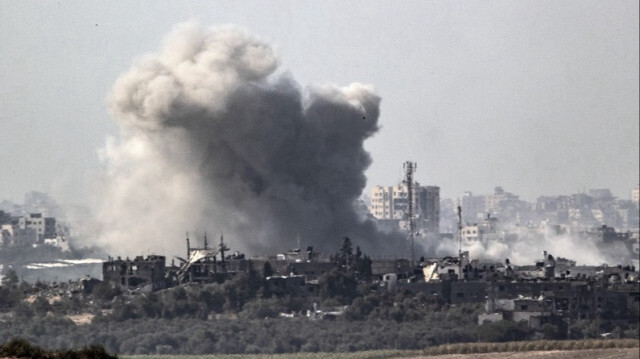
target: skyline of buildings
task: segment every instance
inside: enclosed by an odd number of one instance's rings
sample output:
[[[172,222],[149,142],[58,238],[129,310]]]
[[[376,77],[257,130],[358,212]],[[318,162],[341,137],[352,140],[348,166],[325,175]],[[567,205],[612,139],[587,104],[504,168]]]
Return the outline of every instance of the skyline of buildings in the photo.
[[[631,190],[629,199],[617,199],[607,188],[591,189],[583,193],[554,196],[539,196],[534,204],[521,200],[518,195],[509,192],[498,186],[493,193],[476,195],[469,191],[464,193],[456,199],[440,199],[440,186],[423,186],[415,181],[414,190],[414,218],[417,232],[421,235],[434,235],[445,236],[458,233],[457,205],[461,207],[462,230],[461,237],[466,241],[509,241],[546,236],[570,235],[583,237],[594,231],[628,233],[628,239],[637,242],[640,235],[640,216],[638,204],[638,184]],[[63,212],[55,200],[45,193],[33,191],[25,195],[25,204],[21,205],[5,201],[0,201],[0,219],[4,244],[26,243],[58,245],[66,235]],[[381,230],[408,230],[408,195],[406,182],[391,186],[376,186],[371,189],[371,202],[360,201],[362,214],[376,220]],[[53,217],[48,213],[59,213]]]
[[[502,224],[529,225],[544,223],[571,227],[575,230],[583,230],[604,225],[625,231],[629,230],[638,232],[639,223],[638,200],[640,196],[640,190],[638,185],[629,191],[629,198],[616,198],[608,188],[589,189],[579,193],[554,196],[539,195],[534,203],[520,199],[519,195],[506,191],[500,186],[495,187],[493,193],[476,195],[468,190],[455,199],[447,198],[439,199],[440,186],[422,186],[415,181],[414,208],[417,208],[416,218],[418,226],[422,231],[429,232],[451,233],[455,231],[457,220],[456,207],[460,205],[463,225],[478,225],[489,218],[498,219]],[[376,185],[372,187],[367,205],[371,216],[385,225],[402,229],[406,226],[408,193],[406,184],[402,182],[393,186]],[[434,213],[438,213],[437,225],[438,231],[433,230],[436,221],[428,221]]]
[[[441,187],[434,185],[424,186],[415,181],[414,199],[415,217],[421,228],[434,233],[442,224],[447,225],[446,218],[456,215],[456,206],[460,205],[462,210],[462,221],[469,224],[481,222],[489,215],[502,221],[512,221],[516,223],[525,223],[531,220],[531,216],[524,214],[531,211],[550,215],[547,220],[552,222],[565,221],[569,218],[584,221],[589,218],[584,224],[604,224],[618,228],[637,227],[637,221],[640,196],[640,184],[630,189],[628,198],[616,198],[608,188],[602,188],[583,190],[578,193],[553,196],[539,195],[534,203],[520,199],[519,195],[506,191],[500,186],[496,186],[493,193],[485,194],[475,194],[470,191],[466,191],[456,198],[440,198]],[[385,221],[405,221],[408,201],[407,187],[404,181],[392,186],[374,185],[368,194],[364,193],[360,198],[363,208],[375,219]],[[64,220],[64,207],[48,194],[40,191],[32,191],[25,194],[23,204],[0,198],[0,210],[6,215],[17,217],[27,216],[32,213],[39,213],[44,217],[53,217]]]

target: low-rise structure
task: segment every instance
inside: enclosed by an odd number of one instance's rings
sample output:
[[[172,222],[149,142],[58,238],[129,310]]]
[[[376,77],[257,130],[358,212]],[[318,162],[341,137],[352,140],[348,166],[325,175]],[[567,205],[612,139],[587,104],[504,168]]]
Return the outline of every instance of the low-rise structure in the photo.
[[[146,257],[139,256],[132,259],[127,258],[123,259],[119,257],[117,259],[109,258],[109,260],[103,263],[103,280],[111,284],[124,290],[141,289],[148,291],[155,291],[168,287],[168,280],[166,276],[165,265],[165,256],[151,255]]]

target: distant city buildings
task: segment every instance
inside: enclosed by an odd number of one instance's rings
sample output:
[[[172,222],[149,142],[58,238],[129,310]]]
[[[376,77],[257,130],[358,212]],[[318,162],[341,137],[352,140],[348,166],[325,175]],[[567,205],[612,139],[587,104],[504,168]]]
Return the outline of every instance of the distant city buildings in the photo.
[[[18,217],[8,216],[5,212],[0,211],[2,240],[1,244],[5,246],[23,246],[44,244],[57,246],[61,246],[64,239],[60,232],[55,218],[51,217],[43,217],[41,213],[31,213]]]
[[[518,196],[504,191],[501,187],[496,187],[493,194],[485,195],[474,195],[470,192],[465,192],[458,200],[462,213],[462,220],[464,225],[474,225],[480,223],[488,216],[498,219],[501,224],[515,226],[539,226],[543,223],[564,226],[575,232],[597,227],[604,225],[615,228],[620,231],[626,231],[637,232],[639,227],[638,204],[634,201],[633,192],[630,200],[618,199],[614,197],[609,189],[592,189],[587,192],[569,195],[549,196],[539,196],[534,204],[521,200]],[[449,201],[446,205],[448,213],[443,213],[443,221],[457,221],[457,217],[450,211],[455,208]],[[450,223],[444,228],[455,228]]]
[[[42,192],[33,191],[25,194],[25,199],[23,204],[15,204],[9,201],[4,201],[0,202],[0,245],[5,247],[10,246],[34,246],[45,245],[59,247],[64,250],[68,250],[68,243],[66,239],[66,235],[67,229],[56,219],[56,215],[60,215],[60,208],[54,199],[47,194]]]
[[[32,191],[25,194],[23,204],[17,204],[7,200],[0,200],[0,210],[13,216],[17,217],[29,214],[30,213],[39,213],[44,217],[55,217],[59,218],[62,216],[62,212],[57,202],[49,195],[43,192]]]
[[[539,197],[536,204],[534,220],[538,222],[543,221],[550,221],[556,224],[566,225],[574,231],[584,230],[605,225],[623,231],[637,232],[639,226],[638,205],[631,200],[624,200],[616,199],[608,189],[589,190],[588,194],[583,193],[566,196],[551,197],[547,196]]]
[[[637,186],[632,190],[630,199],[618,199],[607,188],[591,189],[582,193],[553,196],[539,196],[534,204],[521,200],[518,195],[506,191],[501,187],[495,187],[494,193],[477,195],[467,192],[455,200],[449,199],[440,199],[439,186],[421,186],[416,182],[414,200],[416,225],[420,233],[437,233],[442,240],[457,238],[458,226],[457,206],[461,208],[461,218],[460,238],[463,246],[477,242],[486,243],[496,241],[507,243],[555,238],[559,240],[580,239],[591,242],[602,249],[611,244],[619,245],[629,249],[628,255],[618,259],[638,263],[637,256],[640,246],[640,220],[638,202],[639,191]],[[381,228],[407,231],[408,207],[408,191],[405,182],[394,186],[376,186],[371,189],[370,216],[377,220]]]

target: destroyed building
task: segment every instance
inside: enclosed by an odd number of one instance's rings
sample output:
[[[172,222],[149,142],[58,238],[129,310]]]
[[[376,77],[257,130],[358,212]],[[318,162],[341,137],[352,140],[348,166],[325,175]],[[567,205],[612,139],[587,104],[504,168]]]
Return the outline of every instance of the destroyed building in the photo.
[[[320,253],[313,251],[313,247],[309,246],[306,251],[295,249],[271,258],[246,258],[244,254],[237,252],[229,254],[229,249],[225,244],[222,235],[218,246],[210,247],[205,234],[203,247],[193,247],[189,238],[186,239],[187,251],[187,258],[176,257],[180,264],[172,260],[170,266],[165,266],[165,256],[149,256],[145,258],[139,256],[134,259],[109,258],[103,265],[103,279],[124,290],[142,289],[154,291],[185,283],[219,283],[239,273],[245,273],[251,270],[261,270],[267,261],[273,266],[274,274],[272,286],[275,292],[284,291],[295,295],[299,292],[289,290],[299,284],[291,285],[289,281],[297,283],[303,278],[305,283],[309,281],[316,281],[323,274],[331,270],[333,263],[325,261],[316,261],[319,257]]]
[[[393,273],[397,274],[401,278],[407,278],[412,272],[412,270],[409,259],[373,259],[371,267],[372,273],[373,276],[382,279],[382,276],[389,273]]]
[[[314,246],[307,246],[304,251],[299,246],[284,253],[279,253],[274,256],[263,258],[256,258],[251,260],[258,262],[255,265],[262,265],[266,262],[269,262],[275,273],[285,276],[289,275],[293,276],[300,275],[306,276],[307,280],[316,280],[322,275],[330,271],[333,266],[331,262],[325,260],[321,260],[321,253],[314,250]]]
[[[318,295],[318,287],[317,282],[308,282],[306,276],[302,275],[291,275],[289,276],[271,276],[266,278],[268,291],[273,294],[280,296],[287,295],[298,297],[304,297]]]
[[[334,267],[333,263],[329,262],[294,262],[288,264],[286,273],[293,275],[303,275],[309,280],[316,280],[322,275],[330,271]]]
[[[585,319],[590,320],[600,317],[622,321],[638,318],[640,310],[640,295],[639,276],[635,266],[577,266],[575,261],[564,258],[556,258],[545,251],[533,265],[514,265],[507,259],[502,263],[486,263],[469,257],[469,253],[460,251],[458,256],[428,259],[422,258],[413,267],[408,259],[375,259],[371,261],[371,283],[381,290],[416,294],[421,293],[435,302],[452,304],[473,303],[485,303],[486,312],[478,317],[478,322],[505,320],[526,322],[530,329],[538,330],[546,323],[558,324]],[[241,253],[226,254],[230,251],[221,238],[219,246],[210,247],[205,236],[204,247],[192,247],[187,239],[187,259],[178,258],[182,264],[165,267],[165,256],[137,257],[133,259],[110,258],[103,266],[104,279],[123,289],[148,290],[153,291],[185,283],[206,283],[221,282],[235,274],[265,268],[268,262],[272,268],[272,275],[266,275],[267,290],[274,295],[298,297],[318,296],[318,278],[333,269],[336,264],[324,259],[309,246],[305,251],[297,249],[271,257],[259,258],[246,258]]]
[[[458,257],[448,257],[423,261],[420,265],[422,271],[407,279],[396,273],[388,273],[382,277],[381,288],[417,294],[421,293],[437,302],[453,304],[485,302],[486,312],[478,317],[479,325],[486,321],[508,320],[516,322],[525,321],[531,329],[540,329],[543,324],[565,322],[586,319],[591,320],[604,315],[607,319],[624,321],[637,320],[640,310],[640,285],[638,272],[634,266],[575,266],[575,262],[564,258],[555,259],[551,254],[544,252],[543,257],[532,266],[514,266],[507,259],[504,264],[481,263],[476,260],[469,260],[467,252],[461,252]]]
[[[147,291],[154,291],[166,288],[169,284],[166,278],[165,263],[165,256],[151,255],[146,257],[138,256],[133,259],[109,258],[103,265],[103,280],[111,284],[124,290],[143,288]]]

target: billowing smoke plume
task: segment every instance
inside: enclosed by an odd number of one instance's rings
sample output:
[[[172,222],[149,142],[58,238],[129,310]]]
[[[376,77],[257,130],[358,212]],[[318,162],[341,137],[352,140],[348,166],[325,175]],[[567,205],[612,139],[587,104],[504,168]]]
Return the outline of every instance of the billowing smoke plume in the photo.
[[[286,74],[277,75],[278,61],[271,46],[232,26],[209,28],[190,23],[177,26],[167,39],[161,52],[141,59],[116,82],[110,96],[110,108],[121,129],[120,139],[109,139],[102,153],[106,171],[97,214],[101,223],[100,242],[113,253],[152,252],[183,254],[185,231],[208,232],[210,243],[222,233],[232,249],[265,254],[294,247],[297,243],[313,245],[326,253],[335,252],[344,236],[348,236],[367,253],[398,253],[398,243],[380,234],[372,223],[359,218],[353,206],[365,186],[364,172],[371,160],[362,143],[377,131],[380,99],[369,86],[355,83],[346,87],[320,86],[304,90]]]

